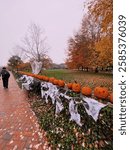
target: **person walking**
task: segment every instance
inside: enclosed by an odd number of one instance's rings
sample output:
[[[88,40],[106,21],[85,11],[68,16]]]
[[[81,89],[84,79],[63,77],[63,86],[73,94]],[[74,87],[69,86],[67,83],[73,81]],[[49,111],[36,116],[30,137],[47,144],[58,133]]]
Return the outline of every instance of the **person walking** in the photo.
[[[3,67],[1,73],[0,71],[0,76],[2,76],[3,86],[4,88],[8,88],[8,83],[10,75],[10,74],[6,69],[6,67]]]

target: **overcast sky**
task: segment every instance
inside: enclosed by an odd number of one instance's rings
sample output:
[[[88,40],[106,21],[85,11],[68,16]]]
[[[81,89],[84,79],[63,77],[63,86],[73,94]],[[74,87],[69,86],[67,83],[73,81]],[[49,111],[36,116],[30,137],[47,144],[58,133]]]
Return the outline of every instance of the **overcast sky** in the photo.
[[[65,51],[67,47],[67,41],[70,36],[73,35],[74,31],[76,31],[79,29],[84,12],[83,9],[84,4],[85,0],[0,0],[0,66],[6,64],[11,52],[12,52],[15,45],[20,44],[21,40],[25,35],[27,32],[28,26],[33,22],[37,24],[43,29],[45,30],[45,33],[47,37],[47,41],[49,45],[50,49],[49,48],[48,54],[55,63],[63,63],[66,57],[65,55]]]

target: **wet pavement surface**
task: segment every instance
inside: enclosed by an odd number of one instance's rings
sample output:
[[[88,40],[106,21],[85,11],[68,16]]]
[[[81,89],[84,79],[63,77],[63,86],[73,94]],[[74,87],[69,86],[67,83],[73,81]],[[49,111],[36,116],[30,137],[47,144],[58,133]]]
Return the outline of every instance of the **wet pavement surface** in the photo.
[[[46,134],[44,131],[40,129],[37,119],[34,113],[31,109],[29,104],[27,100],[27,97],[24,91],[19,88],[12,74],[11,75],[9,81],[9,87],[8,89],[4,89],[2,83],[2,78],[0,81],[0,150],[48,150],[52,149],[48,147],[47,138],[46,139]]]

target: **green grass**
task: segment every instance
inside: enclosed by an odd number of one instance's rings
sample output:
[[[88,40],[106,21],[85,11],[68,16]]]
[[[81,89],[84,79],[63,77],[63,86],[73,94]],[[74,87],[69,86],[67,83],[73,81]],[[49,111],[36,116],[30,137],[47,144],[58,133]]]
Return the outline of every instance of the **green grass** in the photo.
[[[98,118],[97,122],[94,121],[91,116],[88,115],[85,110],[82,104],[78,104],[78,112],[81,116],[81,121],[84,125],[82,127],[78,126],[75,122],[68,120],[70,119],[69,108],[69,101],[65,99],[62,96],[61,100],[64,107],[64,108],[60,114],[56,118],[55,115],[55,105],[52,105],[51,101],[49,99],[49,103],[46,103],[43,99],[36,97],[34,91],[31,96],[28,100],[28,103],[29,101],[31,107],[35,113],[37,117],[41,127],[46,133],[46,135],[47,139],[53,150],[61,149],[65,149],[68,150],[72,149],[72,145],[74,146],[74,150],[112,150],[113,148],[113,107],[110,105],[108,105],[101,110]],[[101,86],[101,85],[112,89],[113,76],[109,74],[97,73],[92,73],[79,71],[67,70],[46,70],[41,73],[50,77],[54,77],[60,79],[64,79],[66,82],[71,81],[73,82],[75,80],[83,85],[89,85],[93,88],[96,86]],[[83,142],[85,146],[82,145]]]
[[[78,81],[76,82],[81,83],[82,86],[86,85],[91,87],[93,89],[98,86],[100,86],[107,87],[111,92],[113,89],[113,76],[112,74],[102,73],[87,72],[83,71],[67,70],[53,69],[55,70],[46,70],[41,73],[49,77],[54,77],[58,79],[62,79],[65,80],[66,84],[67,82],[71,82]]]

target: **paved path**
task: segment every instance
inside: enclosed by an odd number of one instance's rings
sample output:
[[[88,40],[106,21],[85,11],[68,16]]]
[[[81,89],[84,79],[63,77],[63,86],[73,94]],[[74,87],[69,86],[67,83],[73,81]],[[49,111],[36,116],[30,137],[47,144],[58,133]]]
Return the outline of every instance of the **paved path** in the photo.
[[[45,132],[41,131],[37,122],[37,120],[34,114],[29,106],[25,93],[19,88],[12,74],[11,75],[9,82],[9,89],[3,89],[2,85],[2,81],[0,79],[0,150],[37,150],[35,149],[42,150],[46,150],[50,149],[47,145],[45,134]]]

